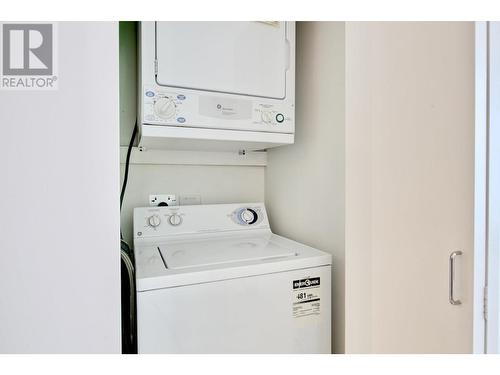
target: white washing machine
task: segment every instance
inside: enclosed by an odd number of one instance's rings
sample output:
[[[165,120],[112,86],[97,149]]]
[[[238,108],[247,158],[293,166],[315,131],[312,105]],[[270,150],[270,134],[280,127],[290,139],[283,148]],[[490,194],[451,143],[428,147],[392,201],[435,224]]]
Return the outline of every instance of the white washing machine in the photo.
[[[134,209],[134,239],[136,262],[138,353],[331,353],[331,255],[272,233],[269,224],[264,204],[256,203],[143,208]]]

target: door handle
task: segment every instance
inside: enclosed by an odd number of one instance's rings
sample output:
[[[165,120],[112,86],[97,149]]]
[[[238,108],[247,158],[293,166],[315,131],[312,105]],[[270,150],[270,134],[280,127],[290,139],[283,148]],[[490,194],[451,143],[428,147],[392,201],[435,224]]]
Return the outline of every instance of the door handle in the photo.
[[[462,255],[462,251],[455,251],[450,254],[449,261],[449,300],[450,304],[455,305],[459,305],[462,303],[459,299],[455,299],[454,294],[455,265],[455,260],[457,256]]]
[[[291,53],[291,47],[290,42],[287,38],[285,41],[285,71],[287,71],[290,69]]]

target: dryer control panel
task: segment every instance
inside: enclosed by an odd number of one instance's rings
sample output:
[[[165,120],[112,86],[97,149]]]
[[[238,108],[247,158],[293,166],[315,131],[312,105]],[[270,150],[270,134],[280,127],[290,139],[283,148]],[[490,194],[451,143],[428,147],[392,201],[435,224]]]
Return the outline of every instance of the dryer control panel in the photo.
[[[248,204],[228,204],[206,205],[159,207],[143,207],[134,209],[134,238],[155,238],[163,236],[167,237],[186,234],[207,233],[214,233],[260,229],[269,229],[269,224],[264,204],[260,203],[252,203]]]
[[[238,98],[208,93],[204,94],[182,90],[174,91],[170,88],[162,88],[150,86],[145,86],[143,92],[143,116],[142,124],[211,128],[273,132],[286,133],[293,133],[293,107],[282,105],[264,100],[260,101],[253,99]]]

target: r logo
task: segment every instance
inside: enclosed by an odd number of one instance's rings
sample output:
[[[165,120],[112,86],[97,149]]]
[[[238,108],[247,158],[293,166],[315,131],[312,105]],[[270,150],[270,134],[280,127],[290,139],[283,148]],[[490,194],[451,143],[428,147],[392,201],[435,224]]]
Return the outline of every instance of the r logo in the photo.
[[[8,76],[23,76],[27,75],[40,76],[53,75],[53,24],[3,24],[2,41],[3,51],[2,55],[3,75]]]

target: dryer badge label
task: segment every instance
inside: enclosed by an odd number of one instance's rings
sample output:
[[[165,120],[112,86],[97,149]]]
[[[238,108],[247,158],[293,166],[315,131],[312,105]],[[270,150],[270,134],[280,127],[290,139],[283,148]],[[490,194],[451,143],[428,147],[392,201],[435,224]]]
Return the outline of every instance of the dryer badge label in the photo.
[[[313,316],[319,316],[320,312],[320,304],[321,300],[320,295],[320,277],[315,277],[313,278],[309,278],[297,280],[293,280],[292,289],[292,313],[294,318],[308,317]]]

